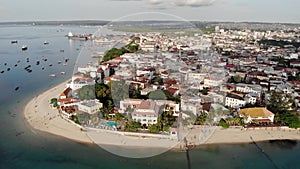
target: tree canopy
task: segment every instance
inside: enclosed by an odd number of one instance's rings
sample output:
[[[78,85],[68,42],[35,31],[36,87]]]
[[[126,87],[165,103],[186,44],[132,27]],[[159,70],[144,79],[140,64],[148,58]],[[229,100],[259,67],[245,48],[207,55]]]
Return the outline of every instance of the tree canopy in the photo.
[[[80,100],[89,100],[94,99],[96,98],[94,84],[93,86],[89,85],[85,85],[87,86],[84,86],[80,89],[78,91],[78,96]]]

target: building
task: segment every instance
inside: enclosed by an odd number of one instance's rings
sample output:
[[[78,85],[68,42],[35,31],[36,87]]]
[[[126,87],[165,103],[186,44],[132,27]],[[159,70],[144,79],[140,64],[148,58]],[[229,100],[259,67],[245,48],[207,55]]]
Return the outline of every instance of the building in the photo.
[[[72,76],[72,81],[69,83],[67,83],[67,87],[69,87],[73,89],[73,90],[77,90],[83,87],[83,86],[90,85],[94,85],[95,83],[95,82],[92,78],[84,77],[78,77],[74,76],[73,78]]]
[[[236,85],[236,91],[242,92],[245,93],[257,93],[260,97],[260,95],[262,91],[262,87],[259,85],[255,85],[247,84],[239,83],[237,84]]]
[[[160,107],[152,100],[142,100],[140,104],[136,105],[133,112],[131,113],[133,121],[139,122],[143,125],[149,126],[148,125],[156,124],[157,123],[157,119],[159,115],[159,111]]]
[[[227,94],[227,96],[225,98],[225,106],[228,106],[233,108],[237,108],[242,107],[246,105],[246,102],[243,97],[237,95],[231,94]]]
[[[242,109],[238,111],[238,114],[244,117],[246,117],[245,119],[245,123],[251,123],[255,122],[262,123],[273,123],[275,115],[270,111],[265,108],[266,107],[262,107],[260,108],[250,108]]]
[[[224,83],[224,79],[214,78],[205,78],[204,81],[204,87],[215,87],[220,86]]]
[[[88,100],[82,101],[77,104],[78,106],[78,110],[89,114],[94,114],[100,111],[100,108],[104,107],[103,106],[102,102],[101,104],[97,99],[93,100]]]
[[[58,100],[58,105],[62,105],[67,104],[71,102],[72,102],[73,99],[72,94],[72,89],[69,87],[68,87],[59,95]]]
[[[68,87],[60,94],[59,99],[64,99],[68,98],[72,96],[72,89],[69,87]]]
[[[179,105],[172,101],[166,100],[155,100],[147,99],[149,100],[135,99],[127,99],[120,101],[120,107],[119,112],[122,113],[131,114],[133,120],[147,126],[149,125],[156,124],[159,113],[163,113],[158,111],[162,110],[163,112],[168,111],[173,111],[173,116],[178,116],[179,114]],[[163,109],[162,108],[161,110],[162,106],[164,106]]]

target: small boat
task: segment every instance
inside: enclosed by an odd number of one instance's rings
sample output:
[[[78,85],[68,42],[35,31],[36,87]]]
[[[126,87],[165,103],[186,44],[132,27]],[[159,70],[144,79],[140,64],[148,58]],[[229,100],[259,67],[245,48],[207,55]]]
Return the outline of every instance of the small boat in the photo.
[[[48,41],[44,41],[44,45],[48,45],[50,43]]]
[[[58,64],[61,64],[61,61],[58,61]]]
[[[15,44],[19,42],[17,40],[13,40],[12,39],[11,44]]]
[[[10,68],[7,68],[7,71],[10,71]]]
[[[16,64],[13,66],[17,67],[19,65]]]
[[[15,89],[15,91],[19,90],[19,86],[18,85]]]
[[[7,64],[8,63],[4,63],[5,67]]]
[[[36,65],[39,65],[40,63],[40,61],[36,61]]]
[[[22,47],[22,51],[24,51],[28,49],[28,46],[24,45]]]
[[[44,67],[42,67],[42,70],[44,70]]]
[[[50,68],[52,65],[53,64],[49,64]]]
[[[65,72],[61,72],[61,75],[65,75],[66,73]]]
[[[3,69],[0,73],[4,73],[4,71]]]
[[[65,64],[64,62],[63,66],[67,66],[66,62]]]
[[[52,77],[56,77],[56,75],[55,74],[51,74],[48,76]]]
[[[61,50],[59,51],[63,53],[64,51],[65,50]]]
[[[17,63],[20,63],[20,60],[17,60]]]

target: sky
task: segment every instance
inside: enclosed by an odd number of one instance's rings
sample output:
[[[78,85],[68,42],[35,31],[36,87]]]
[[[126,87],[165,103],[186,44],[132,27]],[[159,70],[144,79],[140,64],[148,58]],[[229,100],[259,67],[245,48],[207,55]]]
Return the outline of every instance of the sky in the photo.
[[[299,0],[17,0],[0,0],[0,22],[11,21],[46,21],[79,20],[108,20],[112,21],[121,20],[143,20],[147,19],[156,20],[167,20],[165,19],[180,20],[207,21],[232,21],[239,22],[243,21],[252,22],[270,22],[293,23],[300,23],[300,14],[299,10],[300,2]]]

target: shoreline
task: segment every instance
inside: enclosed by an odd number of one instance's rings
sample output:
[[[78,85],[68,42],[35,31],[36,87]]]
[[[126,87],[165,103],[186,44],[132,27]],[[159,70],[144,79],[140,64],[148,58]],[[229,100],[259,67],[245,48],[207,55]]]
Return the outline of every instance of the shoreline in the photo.
[[[116,146],[143,148],[163,148],[174,150],[180,150],[184,149],[185,144],[183,141],[179,142],[173,142],[170,139],[168,144],[165,139],[153,138],[143,138],[135,139],[128,137],[122,137],[119,141],[120,135],[115,135],[113,137],[105,132],[107,134],[104,134],[96,136],[94,131],[83,131],[82,128],[75,124],[68,121],[59,115],[58,109],[52,108],[49,105],[51,98],[58,97],[61,92],[65,89],[68,80],[57,85],[56,86],[37,95],[28,102],[26,104],[23,109],[23,113],[26,121],[33,129],[56,135],[82,143],[100,145],[100,147],[107,145]],[[238,144],[277,140],[300,140],[300,129],[296,130],[294,129],[274,127],[272,128],[263,128],[257,129],[253,128],[231,127],[228,129],[223,129],[219,127],[215,127],[210,135],[201,142],[199,140],[202,133],[200,133],[200,126],[195,126],[195,129],[192,129],[186,137],[188,145],[192,145],[194,147],[205,145]],[[145,140],[149,141],[150,144],[145,145]]]
[[[58,110],[50,107],[50,102],[51,98],[58,97],[61,92],[65,89],[66,83],[69,79],[59,84],[52,88],[41,93],[37,95],[33,98],[24,106],[23,111],[24,116],[28,124],[34,129],[48,133],[64,137],[78,142],[85,143],[93,143],[86,135],[85,133],[81,131],[79,127],[69,122],[68,122],[59,115]]]

